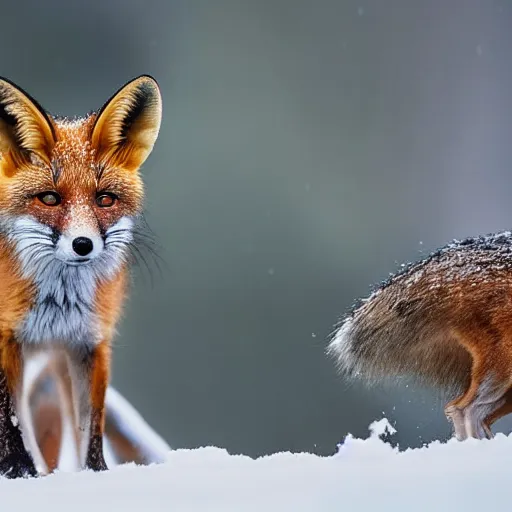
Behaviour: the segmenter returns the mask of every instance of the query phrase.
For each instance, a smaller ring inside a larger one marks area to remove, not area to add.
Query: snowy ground
[[[171,451],[167,463],[145,467],[123,466],[102,474],[86,473],[62,473],[34,480],[0,480],[0,511],[50,511],[54,512],[129,511],[316,511],[436,511],[505,510],[510,508],[510,491],[512,451],[512,436],[499,435],[491,441],[476,441],[435,443],[421,449],[398,452],[377,437],[384,425],[382,421],[374,427],[374,433],[366,440],[349,438],[335,456],[323,458],[308,454],[282,453],[254,460],[244,456],[231,456],[221,449],[211,448]]]

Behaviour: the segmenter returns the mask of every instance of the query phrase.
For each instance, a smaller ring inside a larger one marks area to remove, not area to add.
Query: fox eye
[[[117,199],[118,199],[116,195],[112,193],[104,192],[99,194],[98,194],[96,198],[96,202],[99,207],[109,207],[113,206]]]
[[[41,193],[36,196],[40,202],[47,206],[56,206],[60,204],[61,202],[61,198],[59,194],[55,192],[51,191],[47,191]]]

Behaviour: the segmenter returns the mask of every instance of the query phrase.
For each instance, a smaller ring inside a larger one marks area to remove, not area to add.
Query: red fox
[[[85,117],[72,120],[50,115],[29,95],[9,80],[0,77],[0,473],[11,478],[37,474],[34,462],[24,445],[17,414],[22,388],[24,360],[35,352],[61,349],[66,354],[73,391],[73,404],[80,434],[80,467],[99,471],[107,468],[103,453],[103,435],[105,419],[105,396],[109,380],[110,348],[125,297],[136,232],[143,205],[143,185],[139,169],[151,152],[159,132],[162,113],[162,102],[158,84],[152,77],[144,75],[129,82],[116,92],[100,110]]]
[[[392,377],[413,377],[423,383],[436,386],[457,396],[445,406],[445,414],[453,424],[456,439],[492,437],[491,425],[500,418],[512,412],[512,233],[504,232],[454,242],[436,251],[423,260],[409,265],[381,285],[348,315],[335,330],[327,351],[335,360],[340,371],[352,377],[360,377],[370,384]]]

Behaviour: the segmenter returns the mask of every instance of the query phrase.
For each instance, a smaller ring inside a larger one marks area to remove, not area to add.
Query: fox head
[[[162,104],[158,84],[149,76],[140,76],[126,84],[113,95],[100,110],[77,120],[55,117],[47,113],[33,98],[7,79],[0,78],[0,232],[12,243],[20,258],[23,270],[37,274],[44,266],[65,269],[76,267],[92,269],[103,272],[120,267],[126,259],[133,239],[133,228],[142,209],[143,187],[139,169],[150,153],[157,138],[161,121]]]

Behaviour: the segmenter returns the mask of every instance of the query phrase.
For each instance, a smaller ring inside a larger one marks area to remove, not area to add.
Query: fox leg
[[[511,385],[511,377],[504,365],[493,364],[494,361],[504,361],[495,353],[493,358],[483,357],[473,357],[470,385],[464,394],[447,404],[445,408],[445,414],[453,421],[455,433],[458,440],[463,440],[471,436],[479,439],[492,436],[488,424],[485,420],[503,405],[505,399],[504,397]]]
[[[501,387],[498,385],[492,386],[488,380],[475,385],[472,384],[465,394],[449,403],[445,408],[445,413],[448,418],[452,420],[456,438],[459,440],[463,440],[469,437],[473,437],[479,439],[493,437],[489,425],[489,423],[486,419],[500,409],[504,402],[503,396],[506,391],[507,387]]]
[[[445,414],[448,420],[452,422],[453,427],[456,439],[460,441],[465,440],[467,436],[466,428],[464,420],[464,415],[462,411],[457,408],[457,402],[460,397],[452,401],[447,404],[444,409]]]
[[[37,476],[37,472],[32,458],[25,447],[15,408],[15,395],[21,385],[22,363],[21,347],[12,335],[1,339],[0,352],[1,357],[0,372],[0,475],[10,478],[15,478],[27,476]]]
[[[103,437],[105,418],[105,398],[109,377],[110,347],[108,343],[102,342],[86,353],[74,353],[69,356],[69,364],[75,404],[75,416],[77,420],[80,443],[80,463],[81,467],[99,471],[107,469],[103,452]]]
[[[37,350],[33,351],[24,349],[23,354],[24,363],[23,386],[21,392],[17,398],[17,410],[25,444],[33,459],[39,474],[49,474],[57,468],[69,471],[78,471],[78,433],[73,409],[74,405],[66,355],[62,350]]]
[[[481,384],[479,388],[478,393],[472,403],[467,406],[464,412],[467,435],[478,438],[492,438],[492,433],[486,421],[488,417],[503,406],[506,401],[504,397],[510,385],[510,381],[498,381],[494,378],[488,376]]]
[[[485,418],[484,423],[486,429],[491,433],[491,426],[497,421],[501,418],[511,413],[512,413],[512,387],[507,392],[503,398],[503,403],[494,411]]]

